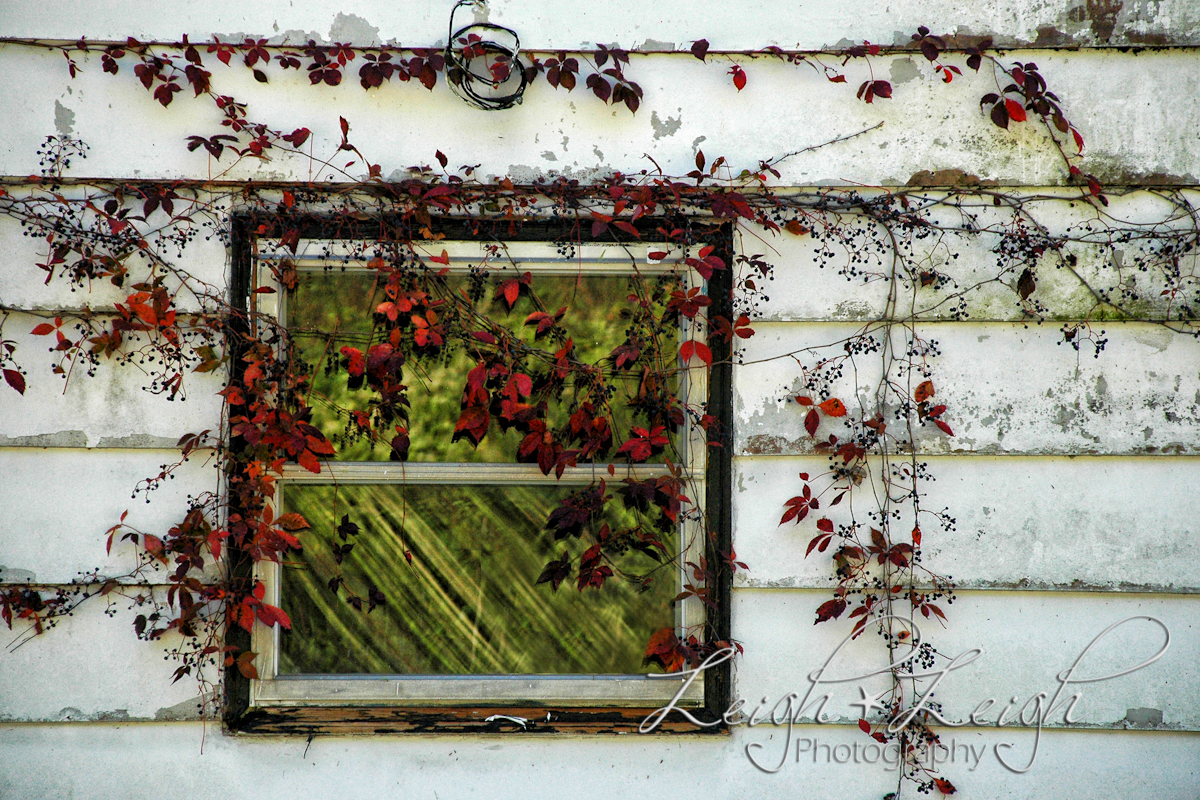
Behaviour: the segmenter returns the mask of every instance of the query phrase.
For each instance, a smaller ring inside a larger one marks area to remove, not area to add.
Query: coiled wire
[[[484,110],[504,110],[520,103],[530,77],[518,57],[521,42],[516,32],[508,28],[488,22],[477,22],[455,29],[454,24],[455,15],[460,7],[476,4],[477,0],[459,0],[451,11],[446,49],[447,78],[452,90],[467,103]]]

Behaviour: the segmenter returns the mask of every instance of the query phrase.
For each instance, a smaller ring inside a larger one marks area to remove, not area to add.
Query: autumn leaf
[[[804,421],[804,426],[806,431],[811,437],[815,437],[816,432],[819,426],[819,416],[816,409],[810,409],[807,414]]]
[[[747,76],[743,69],[739,65],[735,65],[730,68],[729,73],[732,77],[734,85],[739,92],[744,89],[747,83]]]
[[[831,398],[817,405],[826,415],[833,417],[841,417],[847,415],[847,410],[843,403],[838,398]]]
[[[1005,98],[1004,105],[1009,118],[1016,122],[1024,122],[1027,118],[1025,109],[1017,102],[1011,99]]]
[[[23,375],[18,371],[10,369],[4,369],[3,373],[5,381],[8,385],[23,395],[26,389],[26,383]]]
[[[826,621],[833,619],[837,619],[846,609],[846,601],[840,598],[836,598],[823,603],[817,610],[814,625]]]
[[[643,664],[658,663],[667,672],[676,672],[682,669],[684,661],[682,656],[679,652],[679,640],[672,628],[664,628],[657,631],[652,635],[644,652]]]
[[[291,621],[288,615],[282,609],[275,606],[264,603],[260,603],[257,607],[257,615],[260,621],[269,627],[278,624],[285,630],[291,630]]]
[[[944,795],[950,795],[955,794],[957,790],[951,782],[942,778],[935,778],[934,783],[940,792]]]
[[[680,349],[680,357],[685,363],[696,357],[703,361],[706,365],[711,365],[712,361],[712,354],[710,348],[705,344],[692,340],[685,341]]]
[[[1019,278],[1017,285],[1017,292],[1022,300],[1026,300],[1036,290],[1036,279],[1034,274],[1030,269],[1026,268]]]
[[[914,400],[919,403],[924,402],[935,395],[934,387],[932,381],[926,380],[917,386],[914,392]]]

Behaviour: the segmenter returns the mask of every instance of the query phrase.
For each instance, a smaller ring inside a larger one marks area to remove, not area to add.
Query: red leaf
[[[934,420],[937,427],[950,436],[954,436],[952,429],[946,423],[939,419],[938,420]]]
[[[832,619],[836,619],[846,610],[846,603],[844,599],[836,598],[823,603],[817,610],[816,615],[815,624]]]
[[[864,733],[871,734],[871,727],[869,723],[864,719],[860,719],[858,722],[858,726]]]
[[[23,376],[18,371],[4,368],[3,372],[5,380],[11,387],[23,395],[26,388],[26,384]]]
[[[694,357],[698,357],[706,364],[711,365],[712,361],[712,357],[711,350],[704,344],[693,340],[689,340],[680,347],[680,356],[685,363],[689,361]]]
[[[944,795],[950,795],[956,793],[956,789],[951,782],[942,778],[935,778],[934,782],[940,792]]]
[[[817,523],[817,528],[822,531],[828,533],[832,533],[834,529],[832,521],[827,518],[821,518]]]
[[[51,323],[41,323],[33,328],[31,332],[34,335],[46,335],[53,332],[55,328]]]
[[[811,437],[815,437],[816,432],[819,426],[819,416],[816,409],[810,409],[805,418],[804,425],[805,429]]]
[[[657,631],[652,635],[644,652],[644,658],[647,662],[656,661],[661,664],[664,670],[668,672],[674,672],[680,670],[683,666],[683,658],[679,651],[679,641],[673,629],[669,628],[664,628]]]
[[[912,538],[915,545],[920,546],[921,542],[921,531],[919,527],[914,527],[912,534]]]
[[[817,406],[827,415],[833,417],[841,417],[846,415],[847,410],[843,403],[838,398],[831,398],[821,403]]]
[[[738,65],[733,65],[729,71],[729,72],[733,77],[733,82],[736,88],[739,92],[744,89],[747,83],[747,76],[743,69]]]
[[[307,520],[301,514],[294,512],[284,514],[277,519],[276,524],[288,531],[294,531],[307,529],[311,527]]]
[[[306,449],[300,452],[297,460],[300,465],[309,471],[318,475],[321,471],[320,463],[316,456],[310,451]]]
[[[294,148],[299,149],[310,136],[311,132],[306,126],[293,131],[291,134],[284,135],[282,138],[286,141],[290,142]]]
[[[812,406],[813,402],[810,397],[804,396],[796,396],[795,398],[796,402],[803,406]]]
[[[1071,127],[1071,132],[1075,143],[1080,152],[1082,152],[1084,146],[1084,142],[1082,137],[1080,133],[1075,129]]]
[[[252,632],[254,619],[254,610],[247,604],[244,603],[237,606],[233,612],[235,617],[235,622],[248,632]]]
[[[278,623],[283,629],[291,630],[291,622],[289,616],[280,608],[262,602],[257,609],[257,616],[265,625],[272,626]]]
[[[695,57],[703,61],[709,48],[709,44],[706,39],[703,39],[693,42],[690,51]]]
[[[914,393],[914,398],[916,402],[920,403],[925,401],[932,397],[935,393],[932,381],[927,380],[918,385]]]
[[[1011,99],[1005,98],[1005,105],[1009,118],[1017,122],[1024,122],[1027,118],[1026,113],[1023,107],[1017,102]]]

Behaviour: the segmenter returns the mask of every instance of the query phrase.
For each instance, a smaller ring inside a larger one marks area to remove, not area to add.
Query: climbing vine
[[[277,129],[218,88],[221,68],[246,68],[259,83],[284,82],[293,70],[312,86],[335,86],[354,74],[366,92],[396,80],[435,90],[440,80],[481,108],[509,108],[535,80],[637,113],[643,96],[634,72],[639,55],[603,45],[591,52],[528,52],[491,27],[452,30],[448,47],[275,46],[263,40],[119,44],[8,42],[60,51],[71,76],[96,65],[119,81],[131,76],[165,108],[188,97],[213,104],[216,125],[178,143],[209,156],[210,181],[78,181],[67,174],[88,148],[70,137],[49,137],[39,154],[41,174],[0,187],[0,210],[42,244],[44,277],[86,291],[105,281],[125,296],[111,305],[55,313],[0,307],[0,365],[7,386],[23,395],[28,380],[11,327],[40,316],[30,333],[48,342],[61,380],[83,380],[107,364],[141,371],[147,391],[182,402],[194,373],[226,375],[222,427],[183,435],[178,459],[134,488],[147,497],[190,459],[213,458],[224,476],[224,492],[195,496],[165,536],[117,521],[107,532],[107,548],[133,546],[136,564],[124,575],[89,574],[66,587],[7,586],[0,597],[4,621],[25,624],[18,645],[92,598],[135,607],[135,635],[154,642],[176,633],[174,678],[198,680],[211,714],[220,707],[213,667],[256,678],[249,634],[255,624],[291,626],[248,566],[282,560],[305,547],[311,521],[294,512],[276,515],[274,502],[288,464],[316,473],[343,448],[361,443],[404,463],[412,446],[408,377],[459,354],[468,361],[452,439],[478,447],[514,429],[512,458],[558,476],[581,464],[599,464],[605,477],[565,497],[545,523],[562,549],[538,578],[546,591],[601,592],[621,581],[649,583],[657,565],[679,558],[667,541],[683,519],[699,520],[703,537],[713,526],[682,468],[675,436],[685,424],[699,428],[711,448],[734,448],[734,434],[702,404],[681,402],[672,387],[719,364],[743,364],[775,277],[769,237],[799,237],[812,243],[816,264],[856,284],[882,284],[887,298],[883,313],[842,340],[771,357],[795,372],[780,394],[794,411],[796,437],[827,466],[802,473],[779,521],[811,533],[805,556],[830,559],[833,594],[815,610],[815,624],[848,619],[848,635],[878,634],[894,667],[882,717],[858,725],[878,742],[897,742],[905,758],[901,775],[922,791],[955,792],[949,779],[928,769],[923,754],[938,741],[930,711],[906,716],[922,699],[917,671],[942,657],[931,640],[912,641],[911,619],[943,623],[955,598],[955,581],[926,567],[923,546],[954,523],[952,510],[927,508],[921,442],[953,435],[958,419],[936,376],[939,345],[921,327],[928,320],[968,318],[971,297],[1002,287],[1028,325],[1054,315],[1037,290],[1049,270],[1067,273],[1090,299],[1090,310],[1061,327],[1061,343],[1100,357],[1106,320],[1150,320],[1194,337],[1200,296],[1194,261],[1200,230],[1191,198],[1181,191],[1154,192],[1165,213],[1152,223],[1132,224],[1107,214],[1111,193],[1082,168],[1083,135],[1034,63],[1005,63],[982,38],[950,52],[946,40],[921,27],[910,42],[947,84],[964,74],[952,56],[993,82],[979,104],[997,127],[1038,122],[1074,188],[1052,195],[1027,195],[988,187],[788,190],[773,185],[786,154],[744,165],[698,153],[689,174],[615,172],[588,185],[567,179],[487,182],[440,151],[406,180],[388,181],[343,117],[335,153],[315,155],[311,128]],[[542,301],[539,281],[498,244],[548,219],[564,254],[589,242],[654,243],[649,258],[669,270],[640,274],[632,257],[623,343],[589,358],[579,352],[569,316]],[[327,330],[318,364],[299,358],[294,338],[256,299],[295,289],[303,229],[321,225],[331,237],[371,219],[375,231],[338,258],[371,271],[378,299],[369,336],[357,347]],[[893,86],[875,77],[872,59],[896,51],[869,43],[829,52],[715,52],[701,39],[690,53],[727,71],[736,93],[746,88],[753,59],[778,59],[845,84],[851,61],[866,66],[855,97],[866,104],[893,99]],[[189,273],[179,256],[196,237],[216,237],[232,248],[234,212],[272,268],[274,285],[255,285],[247,303]],[[645,661],[676,672],[737,644],[710,617],[706,627],[657,630],[646,644]],[[383,591],[342,574],[362,533],[348,510],[341,516],[328,592],[364,614],[389,601]],[[716,586],[747,566],[712,534],[677,600],[694,597],[714,611]],[[221,184],[234,163],[271,156],[307,160],[315,177],[311,182]],[[495,244],[464,288],[449,279],[445,221],[468,221],[470,235]],[[340,431],[314,425],[318,370],[334,373],[371,397],[365,408],[337,408]],[[995,263],[969,276],[953,264],[961,248],[981,247]],[[1054,231],[1043,211],[1066,203],[1087,211],[1082,222]],[[601,522],[609,505],[629,509],[636,521],[617,531]],[[629,465],[664,462],[668,474],[651,479],[627,478]],[[870,374],[874,391],[853,397],[844,379]],[[730,289],[723,295],[683,280],[688,273]],[[1137,248],[1132,262],[1112,258],[1116,247]]]

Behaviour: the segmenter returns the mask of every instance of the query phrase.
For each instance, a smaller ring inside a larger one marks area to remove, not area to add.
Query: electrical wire
[[[467,103],[484,110],[503,110],[519,104],[530,80],[527,70],[518,58],[520,43],[517,33],[509,28],[486,22],[477,22],[454,29],[454,17],[461,6],[477,5],[477,0],[458,0],[450,15],[446,54],[448,82],[454,92]],[[479,71],[480,62],[484,69]]]

